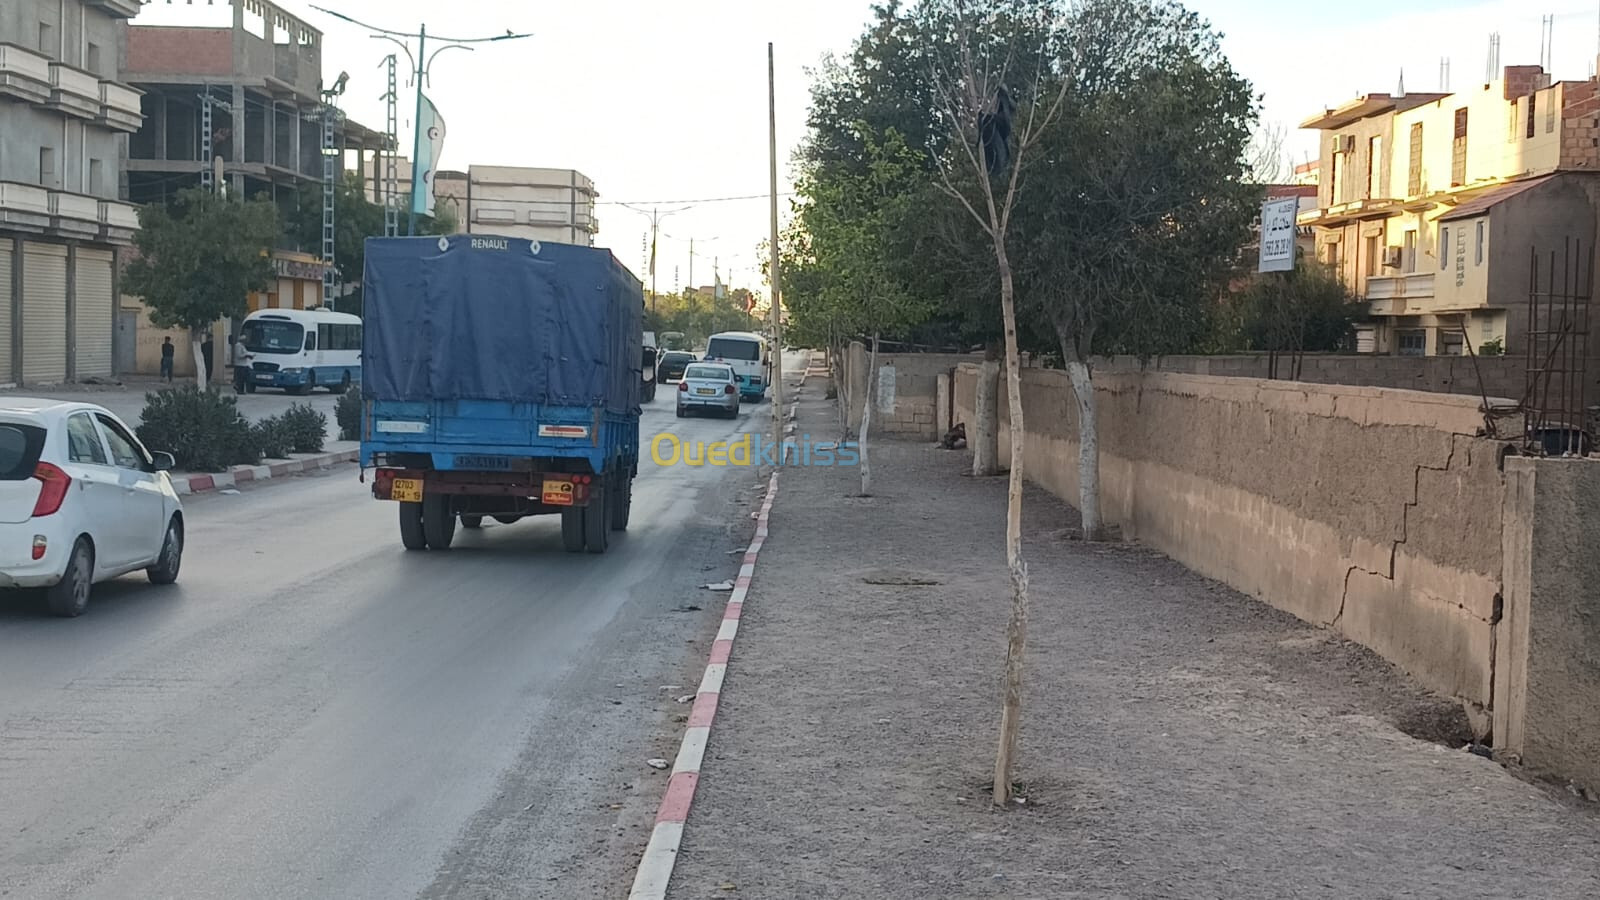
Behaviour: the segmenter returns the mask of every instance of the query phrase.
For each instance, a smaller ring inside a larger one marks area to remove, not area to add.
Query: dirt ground
[[[967,456],[919,444],[881,443],[873,447],[875,497],[861,500],[853,468],[786,469],[735,649],[670,897],[847,898],[1592,898],[1600,895],[1600,811],[1555,789],[1521,781],[1492,761],[1462,750],[1466,726],[1458,712],[1367,651],[1203,578],[1137,545],[1095,546],[1067,540],[1076,513],[1041,491],[1029,491],[1024,513],[1032,602],[1018,777],[1026,803],[998,813],[989,804],[1009,590],[1003,562],[1004,480],[966,478]],[[806,384],[798,430],[832,438],[837,426],[821,380]]]

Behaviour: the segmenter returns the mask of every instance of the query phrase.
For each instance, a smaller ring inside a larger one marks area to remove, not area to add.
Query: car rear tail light
[[[68,474],[51,463],[38,463],[33,477],[43,484],[32,515],[36,517],[45,517],[55,514],[61,508],[72,480]]]
[[[680,381],[678,385],[678,392],[688,392],[689,389],[686,381]]]
[[[730,385],[725,386],[724,393],[730,395],[735,393],[735,386],[730,384]]]
[[[32,544],[32,560],[37,561],[43,559],[46,554],[48,545],[47,538],[42,535],[35,535]]]

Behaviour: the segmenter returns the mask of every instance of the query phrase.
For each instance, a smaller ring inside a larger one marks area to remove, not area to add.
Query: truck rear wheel
[[[570,553],[583,552],[585,543],[584,508],[574,508],[564,509],[561,514],[563,548]]]
[[[631,497],[633,480],[630,476],[618,489],[611,505],[610,524],[611,529],[615,531],[623,531],[627,529],[631,512]]]
[[[612,499],[614,493],[607,478],[596,479],[591,489],[589,505],[584,509],[584,518],[585,544],[589,553],[601,554],[607,551],[609,539]]]
[[[457,522],[450,508],[449,497],[442,495],[425,495],[422,505],[422,526],[429,549],[439,551],[448,550],[453,540]]]
[[[475,530],[482,528],[483,517],[476,515],[464,515],[460,517],[461,526],[469,530]]]
[[[400,530],[403,546],[409,551],[420,551],[426,549],[427,543],[423,525],[422,503],[398,502]]]

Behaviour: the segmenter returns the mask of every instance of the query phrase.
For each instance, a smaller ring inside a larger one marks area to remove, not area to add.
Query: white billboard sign
[[[1297,231],[1297,219],[1299,200],[1296,196],[1268,200],[1263,204],[1261,216],[1259,273],[1292,271],[1294,267]]]

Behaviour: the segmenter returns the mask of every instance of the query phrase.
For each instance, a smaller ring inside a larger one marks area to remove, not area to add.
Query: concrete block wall
[[[948,376],[959,364],[975,359],[972,355],[954,354],[880,353],[878,357],[879,379],[875,390],[872,429],[875,434],[922,440],[937,440],[947,429],[948,407],[940,408],[939,378]],[[859,428],[868,390],[869,349],[859,341],[851,344],[843,356],[845,371],[836,378],[848,407],[851,429]]]
[[[1482,421],[1473,398],[1416,392],[1163,373],[1101,371],[1096,378],[1100,418],[1102,509],[1126,536],[1157,548],[1191,568],[1313,623],[1329,626],[1401,666],[1434,689],[1465,701],[1484,731],[1493,697],[1493,654],[1502,564],[1500,444],[1472,436]],[[1029,368],[1022,377],[1028,436],[1025,459],[1030,479],[1072,503],[1077,503],[1077,407],[1064,372]],[[971,420],[976,366],[967,365],[956,376],[957,420]],[[1009,458],[1004,378],[1000,385],[1000,460]]]
[[[1504,612],[1496,648],[1494,726],[1497,747],[1517,756],[1532,770],[1552,774],[1600,791],[1600,552],[1600,460],[1508,459],[1504,525]]]
[[[1305,356],[1298,382],[1366,386],[1477,396],[1484,392],[1492,399],[1520,399],[1524,392],[1527,363],[1523,358],[1509,356],[1472,358],[1460,357],[1417,357],[1319,354]],[[1097,371],[1125,372],[1158,371],[1265,379],[1269,377],[1269,359],[1264,353],[1220,356],[1164,356],[1144,362],[1132,357],[1113,357],[1096,360]],[[1587,364],[1588,392],[1592,402],[1600,403],[1600,359],[1593,359]],[[1283,359],[1279,366],[1279,380],[1287,378],[1289,362]]]

